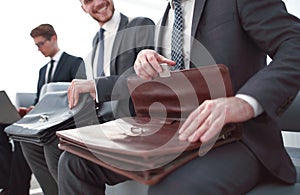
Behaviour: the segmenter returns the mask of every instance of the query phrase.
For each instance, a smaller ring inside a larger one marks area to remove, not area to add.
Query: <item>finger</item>
[[[157,74],[153,67],[152,66],[153,63],[154,67],[156,63],[158,63],[155,56],[156,56],[156,51],[152,50],[142,50],[138,55],[134,65],[134,67],[138,76],[148,77],[152,77],[150,78],[157,76]]]
[[[70,107],[71,109],[75,107],[77,105],[80,91],[79,92],[80,88],[80,82],[74,82],[71,89],[70,98]]]
[[[211,125],[211,116],[212,115],[208,116],[198,128],[198,129],[191,134],[187,139],[189,142],[195,142],[199,140],[200,140],[201,136],[202,136],[207,132]]]
[[[176,62],[169,59],[159,54],[157,54],[157,61],[160,63],[165,63],[171,66],[173,66],[177,63]]]
[[[186,127],[186,128],[182,130],[180,135],[179,138],[181,140],[187,140],[203,123],[209,115],[210,112],[208,111],[204,111],[204,110],[201,112],[197,112],[193,118],[191,116],[191,120],[190,120],[186,122],[190,124]]]
[[[73,103],[73,92],[74,88],[73,90],[74,86],[73,88],[74,82],[73,80],[72,82],[68,89],[68,97],[69,107],[71,110]]]
[[[149,57],[140,59],[140,65],[143,70],[144,70],[145,74],[153,78],[153,77],[157,77],[158,76],[157,67],[155,66],[159,66],[160,70],[161,68],[157,61],[152,57],[147,58]]]
[[[194,135],[195,137],[190,136],[189,141],[194,142],[198,140],[199,140],[202,142],[209,142],[213,139],[215,135],[217,135],[225,124],[225,123],[224,119],[225,115],[223,112],[215,111],[217,112],[212,112],[208,118],[206,120],[200,128],[199,126],[198,132]]]
[[[90,94],[94,101],[96,98],[96,93],[95,92],[91,92]]]
[[[74,90],[73,91],[73,99],[72,97],[73,101],[72,108],[76,106],[78,104],[79,98],[79,94],[80,94],[78,90],[76,89]]]
[[[185,130],[186,129],[188,128],[190,124],[191,124],[198,113],[201,113],[201,110],[197,110],[201,108],[198,108],[192,112],[188,117],[180,128],[179,130],[179,134],[182,134]]]
[[[136,64],[138,63],[134,64],[134,69],[137,75],[141,78],[145,80],[151,80],[152,77],[147,74],[148,73],[143,70],[141,65],[139,64],[141,63]]]
[[[159,74],[156,74],[162,72],[162,69],[160,65],[160,58],[162,58],[162,56],[157,53],[151,53],[151,54],[146,56],[146,59],[147,61],[151,66],[153,70],[154,72],[155,70],[155,74],[156,76]]]
[[[201,115],[201,113],[203,110],[205,106],[202,103],[200,106],[189,115],[187,119],[181,127],[179,131],[179,134],[183,133],[184,129],[185,129],[193,122],[195,118],[197,118],[198,115]]]
[[[202,143],[209,143],[214,144],[216,141],[224,125],[222,117],[221,117],[217,119],[213,121],[213,122],[210,126],[208,130],[202,135],[201,136],[199,139]]]

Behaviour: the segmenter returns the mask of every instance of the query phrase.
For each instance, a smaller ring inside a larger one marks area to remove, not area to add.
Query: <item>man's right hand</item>
[[[71,84],[68,89],[68,96],[69,108],[71,109],[77,105],[78,104],[79,96],[82,93],[90,93],[90,94],[94,100],[96,97],[95,85],[95,81],[93,80],[83,80],[75,79],[73,80],[72,80]]]
[[[161,63],[165,63],[171,66],[173,66],[177,63],[167,58],[166,58],[155,51],[153,50],[146,49],[139,52],[139,53],[134,64],[134,69],[137,75],[143,79],[148,80],[150,80],[158,76],[158,73],[162,72],[162,69],[160,65]]]
[[[25,107],[19,107],[18,110],[19,115],[22,117],[24,116],[34,108],[34,106],[31,106],[27,108]]]

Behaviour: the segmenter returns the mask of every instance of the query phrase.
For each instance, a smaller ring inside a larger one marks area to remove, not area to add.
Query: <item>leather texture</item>
[[[214,65],[191,69],[171,72],[171,77],[165,78],[157,78],[151,81],[145,81],[135,76],[128,78],[128,86],[137,116],[135,117],[125,117],[102,124],[88,126],[70,130],[60,131],[56,133],[60,140],[59,148],[68,151],[128,177],[142,183],[149,185],[155,184],[172,171],[194,158],[205,153],[211,148],[240,139],[242,134],[242,130],[239,124],[229,124],[224,127],[218,137],[210,143],[203,145],[199,142],[193,143],[178,140],[178,131],[188,114],[198,106],[206,99],[228,96],[232,96],[232,91],[229,72],[225,65]],[[184,86],[182,80],[190,85]],[[214,78],[214,82],[210,82],[211,78]]]
[[[203,67],[171,72],[171,77],[158,77],[151,81],[145,81],[138,77],[129,77],[128,82],[129,93],[130,92],[137,116],[146,117],[152,116],[157,117],[161,117],[162,113],[167,114],[166,118],[173,118],[180,119],[185,118],[206,99],[214,99],[220,97],[232,96],[233,94],[229,72],[228,68],[222,64],[217,65],[203,66]]]

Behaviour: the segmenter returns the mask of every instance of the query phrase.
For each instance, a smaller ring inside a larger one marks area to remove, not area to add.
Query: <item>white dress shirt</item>
[[[63,53],[63,51],[59,50],[48,63],[47,66],[47,68],[45,76],[45,81],[48,81],[48,74],[51,64],[51,60],[54,60],[53,69],[52,68],[51,78],[52,78],[54,74],[57,67],[59,61]]]
[[[110,76],[110,71],[111,55],[114,42],[119,25],[121,20],[121,16],[119,12],[115,11],[111,19],[104,24],[101,28],[105,29],[104,34],[104,61],[103,66],[104,64],[104,70],[105,76]],[[97,46],[95,57],[96,56],[93,63],[94,65],[93,67],[94,79],[97,75],[97,67],[99,48],[99,43]]]

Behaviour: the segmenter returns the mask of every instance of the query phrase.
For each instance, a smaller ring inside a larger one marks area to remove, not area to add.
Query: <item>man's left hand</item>
[[[182,126],[179,131],[180,136],[179,137],[180,140],[186,140],[192,142],[200,141],[203,143],[208,143],[212,140],[218,136],[221,130],[225,124],[230,123],[244,122],[254,117],[254,111],[252,107],[245,101],[237,97],[229,97],[227,98],[220,98],[212,100],[207,100],[203,102],[200,106],[189,115],[187,119]]]

